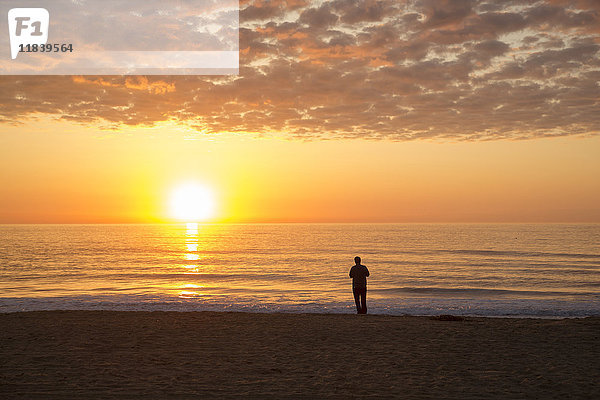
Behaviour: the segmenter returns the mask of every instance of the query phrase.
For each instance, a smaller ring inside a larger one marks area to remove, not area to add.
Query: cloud
[[[333,25],[337,22],[339,18],[337,14],[333,13],[329,4],[325,2],[325,4],[318,8],[309,8],[302,12],[299,17],[298,21],[302,24],[310,26],[317,29],[329,27]]]
[[[204,133],[234,132],[258,135],[274,135],[302,139],[359,138],[397,140],[433,139],[468,140],[524,139],[552,136],[587,135],[600,133],[600,8],[597,1],[465,1],[414,0],[252,1],[241,2],[240,23],[240,76],[56,77],[0,77],[0,123],[16,123],[41,112],[84,124],[147,125],[175,119]]]

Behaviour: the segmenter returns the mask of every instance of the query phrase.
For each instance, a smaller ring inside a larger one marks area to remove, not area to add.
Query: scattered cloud
[[[403,1],[381,0],[286,1],[246,0],[240,5],[240,76],[56,77],[0,76],[0,123],[16,123],[40,112],[86,124],[149,125],[174,118],[204,133],[234,132],[305,139],[365,138],[372,139],[407,140],[432,138],[460,140],[528,139],[537,137],[599,134],[600,128],[600,3],[593,0],[563,1],[411,0]]]

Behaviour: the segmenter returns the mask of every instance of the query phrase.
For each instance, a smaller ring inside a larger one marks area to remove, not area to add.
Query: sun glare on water
[[[196,222],[206,220],[214,217],[215,211],[215,202],[214,193],[206,186],[196,183],[186,183],[178,186],[171,192],[169,206],[169,213],[172,218],[188,222]]]

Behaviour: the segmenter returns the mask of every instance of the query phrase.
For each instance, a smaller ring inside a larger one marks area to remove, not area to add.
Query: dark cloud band
[[[108,122],[110,126],[152,124],[173,118],[208,133],[229,132],[282,135],[304,139],[361,138],[400,140],[431,138],[468,140],[519,139],[600,133],[600,4],[596,1],[454,1],[426,0],[412,1],[338,0],[321,2],[260,0],[240,5],[240,76],[234,77],[0,77],[0,123],[17,123],[38,112],[88,124]]]

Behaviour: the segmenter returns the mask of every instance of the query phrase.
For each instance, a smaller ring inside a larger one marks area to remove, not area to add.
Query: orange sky
[[[170,191],[180,182],[197,181],[211,187],[217,196],[218,212],[215,221],[252,222],[600,222],[600,138],[559,138],[517,141],[463,142],[401,142],[357,140],[311,141],[253,138],[231,134],[200,136],[195,140],[187,140],[183,128],[164,126],[152,128],[131,128],[119,133],[108,133],[97,128],[83,128],[77,124],[45,121],[4,129],[0,139],[3,155],[0,161],[1,174],[0,221],[5,223],[151,222],[168,220],[167,202]]]
[[[600,222],[600,14],[600,4],[594,0],[564,0],[497,2],[489,0],[397,0],[279,1],[248,0],[240,3],[240,74],[236,76],[151,76],[147,77],[93,76],[0,76],[0,223],[166,222],[168,195],[179,182],[194,180],[211,187],[217,195],[218,221],[239,222]]]

